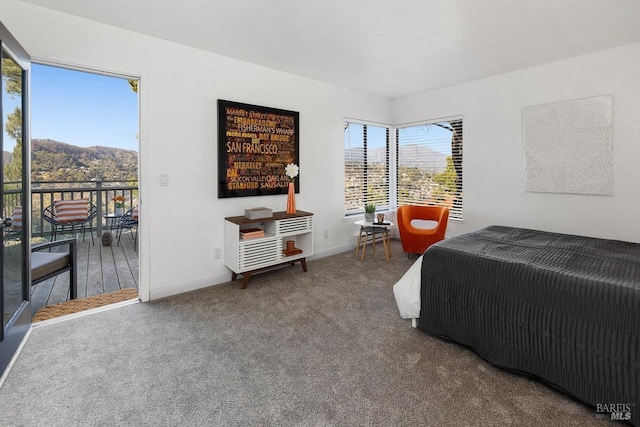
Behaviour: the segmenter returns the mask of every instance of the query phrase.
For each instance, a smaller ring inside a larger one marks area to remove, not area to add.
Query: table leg
[[[368,240],[369,233],[365,233],[363,245],[362,249],[362,253],[361,260],[364,260],[365,258],[366,248]]]
[[[248,282],[250,278],[251,274],[250,272],[247,272],[243,273],[243,281],[241,287],[241,289],[246,289]]]
[[[388,244],[389,256],[391,258],[393,257],[391,244],[390,243],[389,234],[388,230],[386,235]]]
[[[385,233],[382,233],[383,246],[384,246],[386,261],[389,262],[389,251],[390,249],[389,244],[388,235],[385,231]]]

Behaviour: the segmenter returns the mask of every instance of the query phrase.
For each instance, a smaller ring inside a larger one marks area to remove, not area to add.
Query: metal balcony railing
[[[108,225],[106,215],[115,213],[115,204],[112,199],[117,196],[123,196],[125,200],[124,210],[126,211],[138,205],[138,180],[124,180],[114,181],[93,180],[89,181],[63,181],[31,182],[31,216],[32,236],[51,236],[51,226],[42,217],[42,210],[58,200],[86,199],[91,203],[96,205],[98,212],[97,219],[92,225],[92,229],[96,231],[99,237],[102,233],[102,228]],[[19,183],[5,183],[5,188],[3,204],[4,210],[3,217],[7,217],[12,215],[14,207],[21,205],[21,190],[17,188]]]

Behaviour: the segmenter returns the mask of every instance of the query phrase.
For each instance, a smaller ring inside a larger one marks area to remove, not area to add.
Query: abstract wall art
[[[522,108],[525,191],[579,194],[613,195],[612,102],[612,97],[606,95]]]

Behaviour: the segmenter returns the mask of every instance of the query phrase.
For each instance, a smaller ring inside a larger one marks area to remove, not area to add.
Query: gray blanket
[[[496,365],[538,378],[598,409],[609,409],[598,405],[615,403],[628,404],[633,412],[631,422],[638,425],[640,410],[640,244],[497,226],[492,226],[481,230],[441,241],[425,252],[422,266],[421,311],[418,328],[469,346]]]

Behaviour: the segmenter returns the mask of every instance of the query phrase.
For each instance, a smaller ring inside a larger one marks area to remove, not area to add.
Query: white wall
[[[640,43],[391,101],[299,77],[108,26],[13,0],[3,0],[0,19],[37,61],[62,64],[141,77],[141,227],[140,238],[141,291],[143,299],[161,297],[227,281],[231,275],[221,260],[214,260],[214,248],[223,246],[223,217],[243,214],[245,208],[262,205],[284,211],[286,195],[217,200],[217,144],[216,99],[224,99],[299,111],[301,131],[300,151],[301,193],[297,195],[297,208],[315,213],[315,249],[318,257],[351,248],[354,225],[343,219],[343,117],[356,118],[374,122],[399,124],[463,114],[464,118],[464,223],[450,222],[448,236],[496,223],[640,242],[640,177],[638,136],[640,132]],[[603,94],[613,94],[614,196],[595,196],[531,193],[523,192],[523,164],[521,118],[521,107]],[[170,186],[160,187],[160,174],[169,174]],[[329,230],[329,239],[323,239],[324,230]]]
[[[464,181],[464,223],[450,222],[447,235],[453,235],[474,230],[492,224],[511,225],[560,232],[640,242],[640,83],[640,43],[587,55],[399,99],[393,102],[394,124],[458,115],[464,115],[464,148],[463,159]],[[613,104],[614,196],[597,196],[524,192],[524,163],[523,159],[521,107],[596,96],[611,93]]]
[[[214,248],[223,247],[223,219],[227,216],[243,215],[245,207],[266,206],[278,211],[286,208],[286,195],[225,199],[217,199],[217,130],[216,99],[223,99],[296,111],[300,112],[300,192],[297,196],[297,208],[315,213],[315,254],[322,256],[350,248],[349,236],[356,233],[353,224],[343,221],[343,117],[354,117],[386,123],[391,120],[391,102],[386,99],[318,82],[97,23],[12,0],[3,0],[0,19],[32,56],[34,61],[62,64],[141,77],[140,89],[141,97],[141,220],[140,241],[141,297],[153,299],[230,280],[230,273],[221,260],[214,260]],[[160,187],[160,174],[169,174],[169,187]],[[324,229],[329,230],[329,239],[322,238]]]

